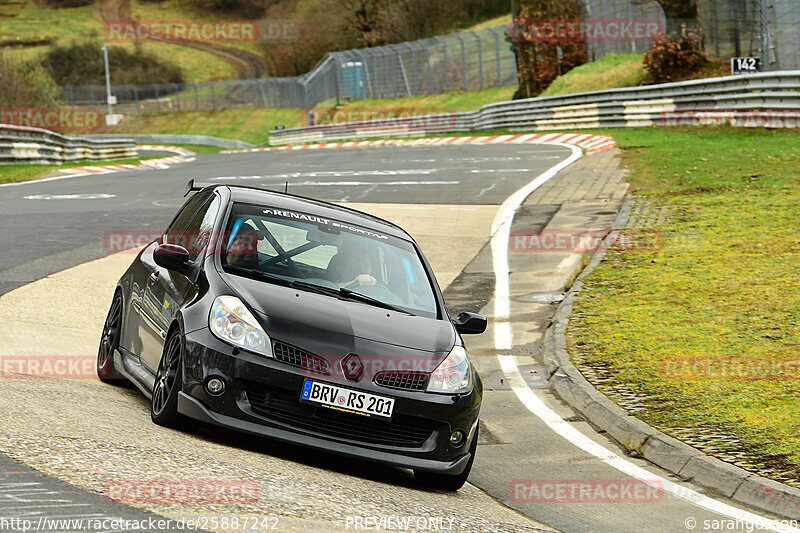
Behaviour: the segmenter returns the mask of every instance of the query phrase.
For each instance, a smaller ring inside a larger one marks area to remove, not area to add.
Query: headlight
[[[456,345],[442,362],[431,375],[427,389],[428,392],[436,392],[454,394],[468,392],[472,386],[471,379],[471,369],[465,349],[461,346]]]
[[[272,356],[271,342],[268,336],[252,314],[239,299],[233,296],[218,296],[214,302],[209,317],[209,326],[213,334],[225,341],[241,348],[267,356]]]

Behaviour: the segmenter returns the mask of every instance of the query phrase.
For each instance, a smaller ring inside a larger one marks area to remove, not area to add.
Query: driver
[[[344,265],[341,272],[341,279],[338,283],[341,287],[346,287],[350,285],[369,286],[376,286],[376,279],[371,275],[372,265],[368,255],[364,250],[357,250],[349,254],[345,261]]]
[[[258,234],[253,226],[246,222],[240,227],[228,249],[226,260],[228,265],[241,268],[253,269],[257,269],[259,264],[257,253],[257,248]]]

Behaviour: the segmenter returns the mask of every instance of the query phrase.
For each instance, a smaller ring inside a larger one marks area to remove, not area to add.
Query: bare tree
[[[542,39],[536,28],[544,22],[573,21],[580,18],[581,8],[577,0],[512,0],[512,29],[510,37],[516,60],[518,76],[518,89],[513,98],[526,98],[538,95],[558,76],[585,62],[587,58],[585,40],[572,38],[563,42]]]

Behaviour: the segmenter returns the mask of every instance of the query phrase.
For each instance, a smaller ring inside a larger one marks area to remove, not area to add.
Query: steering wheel
[[[306,279],[307,277],[297,266],[293,260],[289,257],[285,257],[285,263],[288,268],[291,275],[299,279]],[[263,266],[264,267],[268,266],[272,264],[276,263],[275,258],[268,258],[264,260],[259,262],[259,269],[264,270]]]
[[[352,290],[355,288],[364,286],[365,287],[380,287],[388,291],[390,290],[387,285],[383,282],[376,279],[376,283],[373,285],[363,285],[355,281],[349,284],[344,287],[345,289]]]

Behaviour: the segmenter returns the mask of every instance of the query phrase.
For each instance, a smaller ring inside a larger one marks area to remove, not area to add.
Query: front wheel
[[[179,329],[175,329],[165,342],[165,349],[157,371],[152,395],[151,408],[151,418],[154,423],[167,427],[176,427],[182,418],[177,409],[178,394],[182,387],[182,366],[184,351],[183,337]]]
[[[436,489],[450,491],[457,491],[465,484],[469,476],[475,458],[478,437],[477,432],[469,449],[470,458],[463,472],[457,475],[441,474],[424,471],[414,471],[415,479],[425,486]]]

